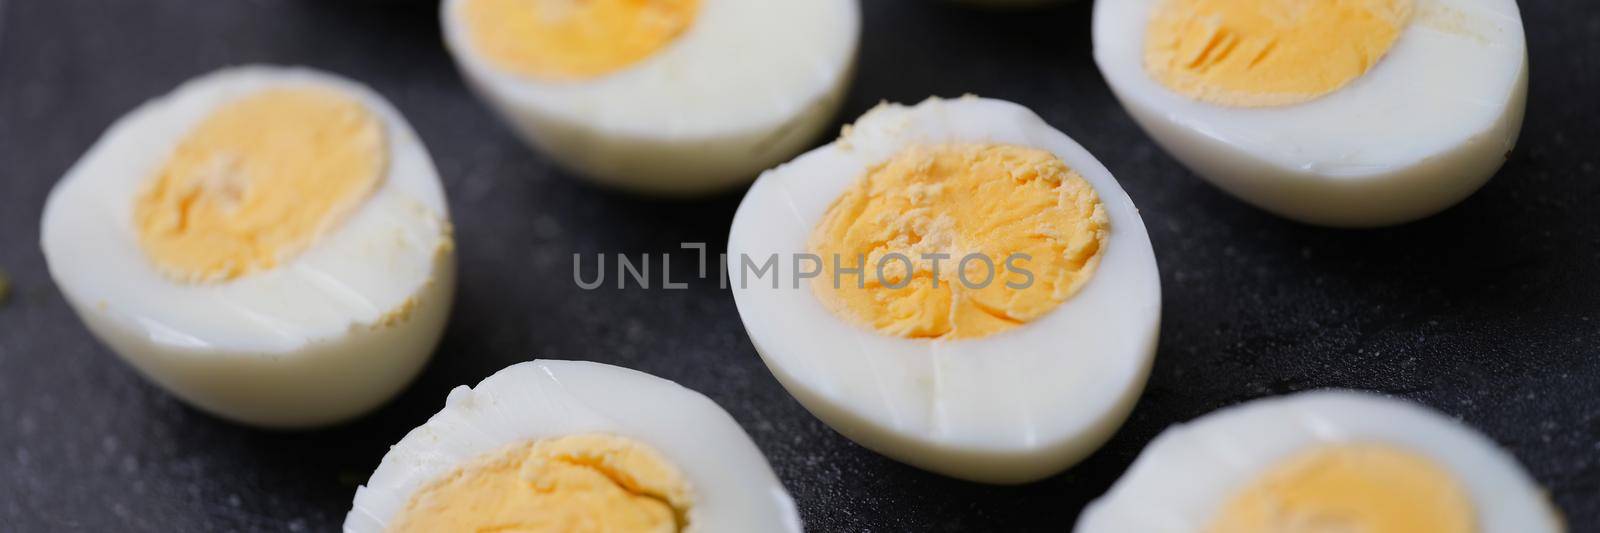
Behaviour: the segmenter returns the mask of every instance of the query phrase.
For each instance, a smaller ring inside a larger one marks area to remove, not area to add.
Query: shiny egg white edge
[[[419,372],[441,335],[454,293],[455,261],[444,195],[428,153],[401,114],[370,89],[341,77],[304,68],[254,65],[228,68],[190,80],[168,94],[148,102],[117,120],[51,191],[42,216],[41,244],[51,276],[73,309],[95,335],[142,374],[197,407],[227,419],[267,427],[310,427],[339,422],[373,409],[397,392]],[[136,242],[130,217],[134,195],[187,132],[219,104],[260,89],[285,85],[328,87],[359,99],[383,121],[390,158],[385,182],[343,223],[295,258],[275,269],[220,284],[178,284],[156,271]],[[385,315],[410,305],[410,312],[396,323],[384,325]],[[385,252],[401,256],[391,265],[369,255]]]
[[[633,192],[670,196],[701,195],[745,183],[761,171],[793,156],[808,146],[835,117],[854,74],[862,19],[858,0],[815,0],[807,2],[762,2],[746,0],[702,0],[700,19],[660,52],[622,70],[590,80],[556,82],[539,80],[501,69],[476,52],[458,13],[467,0],[442,1],[440,11],[445,43],[471,89],[496,112],[519,137],[565,167],[600,184]],[[727,86],[742,87],[741,98],[709,98],[692,102],[683,97],[687,87],[704,87],[692,94],[723,95]],[[817,42],[816,35],[839,35],[839,42]]]
[[[1526,105],[1528,69],[1525,35],[1515,0],[1418,0],[1419,13],[1471,14],[1458,34],[1415,19],[1387,55],[1367,73],[1340,90],[1312,102],[1293,106],[1251,109],[1211,105],[1179,95],[1152,79],[1144,68],[1143,42],[1150,11],[1157,0],[1096,1],[1093,17],[1094,57],[1105,79],[1126,110],[1155,141],[1195,173],[1240,199],[1286,218],[1312,224],[1337,227],[1374,227],[1403,223],[1429,216],[1456,204],[1483,186],[1501,167],[1518,140]],[[1473,54],[1453,53],[1456,48],[1479,45]],[[1484,76],[1485,64],[1496,65],[1499,72]],[[1298,148],[1279,149],[1286,139]],[[1504,68],[1517,61],[1517,69]]]
[[[1139,531],[1181,533],[1201,531],[1228,498],[1280,460],[1314,446],[1358,442],[1382,443],[1400,447],[1431,459],[1450,472],[1467,492],[1478,514],[1479,530],[1485,533],[1553,533],[1565,531],[1565,525],[1540,488],[1513,457],[1490,440],[1456,420],[1409,401],[1365,392],[1341,390],[1323,390],[1252,401],[1223,409],[1168,429],[1155,438],[1104,496],[1090,504],[1078,519],[1076,533]]]
[[[1021,483],[1049,476],[1075,463],[1107,440],[1126,418],[1143,387],[1154,357],[1160,322],[1160,281],[1148,236],[1137,209],[1106,168],[1080,146],[1021,105],[971,96],[952,100],[931,99],[913,107],[885,104],[865,115],[838,140],[762,175],[737,210],[729,239],[727,266],[737,306],[755,348],[777,379],[808,410],[847,437],[891,458],[944,475],[991,483]],[[738,275],[745,254],[758,264],[774,253],[786,264],[795,253],[808,252],[807,239],[827,208],[868,170],[914,143],[1003,142],[1044,149],[1055,154],[1093,185],[1110,217],[1110,236],[1096,273],[1073,298],[1029,325],[985,338],[946,342],[894,338],[847,323],[828,312],[812,294],[809,279],[794,285],[787,276],[775,290],[767,279],[752,282]],[[1052,349],[1066,341],[1073,348]]]
[[[752,531],[802,532],[796,506],[762,454],[733,417],[706,396],[665,379],[621,367],[583,361],[537,360],[509,366],[472,387],[461,386],[451,391],[443,408],[391,447],[368,481],[357,489],[342,529],[348,533],[380,532],[390,525],[419,488],[473,459],[513,443],[585,433],[603,433],[634,439],[653,448],[686,475],[694,495],[686,532]]]

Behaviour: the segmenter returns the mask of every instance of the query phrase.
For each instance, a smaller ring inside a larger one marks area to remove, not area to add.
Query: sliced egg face
[[[762,170],[798,154],[825,127],[838,107],[853,70],[861,25],[858,0],[650,0],[447,0],[441,7],[446,42],[469,84],[528,142],[568,168],[605,185],[645,193],[684,195],[712,192],[745,182]]]
[[[1155,533],[1308,531],[1538,533],[1566,530],[1536,484],[1512,457],[1482,435],[1448,417],[1409,402],[1368,393],[1321,391],[1250,402],[1222,410],[1169,429],[1156,438],[1107,494],[1087,507],[1075,528],[1078,533],[1141,531]]]
[[[1519,135],[1525,106],[1528,69],[1522,23],[1515,0],[1120,0],[1096,2],[1093,24],[1095,59],[1111,88],[1135,120],[1162,146],[1197,174],[1238,197],[1279,215],[1314,224],[1358,227],[1394,224],[1425,217],[1455,204],[1481,187],[1503,164]]]
[[[302,427],[332,423],[366,412],[391,397],[421,369],[441,334],[454,295],[454,242],[443,190],[428,153],[400,114],[376,93],[354,82],[312,70],[258,66],[227,69],[198,78],[124,116],[70,169],[49,196],[42,220],[42,245],[52,277],[91,332],[152,381],[199,408],[236,421],[271,427]]]
[[[589,362],[538,360],[508,367],[472,388],[462,386],[451,392],[444,408],[392,447],[368,482],[357,490],[343,529],[347,532],[512,530],[538,532],[597,531],[800,532],[801,526],[794,504],[755,445],[732,418],[708,398],[672,382],[632,370]]]
[[[1103,443],[1125,418],[1144,384],[1157,342],[1161,298],[1158,273],[1148,237],[1137,210],[1109,172],[1084,149],[1025,108],[1003,101],[967,97],[954,100],[931,99],[916,106],[884,105],[866,114],[836,141],[761,175],[737,210],[730,237],[727,269],[740,314],[755,347],[779,381],[812,413],[858,443],[900,461],[946,475],[985,482],[1016,483],[1043,478],[1069,466]]]

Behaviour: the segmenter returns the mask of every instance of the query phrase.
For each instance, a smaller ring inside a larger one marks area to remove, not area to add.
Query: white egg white
[[[1281,216],[1313,224],[1347,227],[1368,227],[1401,223],[1425,217],[1459,202],[1483,186],[1505,162],[1520,132],[1525,106],[1528,69],[1522,21],[1515,0],[1417,0],[1416,15],[1390,51],[1371,70],[1342,89],[1314,101],[1283,107],[1241,108],[1202,103],[1170,90],[1147,74],[1144,64],[1145,33],[1153,9],[1162,0],[1103,0],[1096,3],[1093,22],[1094,55],[1102,74],[1128,112],[1161,146],[1197,174],[1235,196]]]
[[[381,532],[394,521],[418,489],[464,463],[516,442],[598,432],[633,439],[653,448],[684,474],[694,492],[686,532],[800,532],[801,525],[795,505],[758,449],[733,418],[707,397],[667,380],[633,370],[591,362],[538,360],[507,367],[472,387],[460,386],[451,392],[444,408],[392,446],[366,484],[358,488],[343,527],[346,533]]]
[[[1017,483],[1043,478],[1070,466],[1103,443],[1125,419],[1144,384],[1157,343],[1161,301],[1159,276],[1148,235],[1136,208],[1107,169],[1079,145],[1024,107],[1004,101],[966,97],[954,100],[931,99],[913,107],[883,105],[863,116],[840,139],[760,176],[738,209],[731,231],[727,266],[740,315],[755,347],[775,376],[813,414],[856,442],[902,462],[947,475],[984,482]],[[796,281],[792,275],[756,279],[739,274],[745,257],[758,264],[775,254],[786,273],[793,255],[809,252],[807,239],[829,206],[867,171],[912,145],[957,142],[1005,143],[1048,150],[1092,184],[1110,217],[1109,237],[1098,268],[1080,292],[1043,317],[1021,327],[984,338],[949,341],[914,340],[888,336],[847,323],[831,313],[813,294],[810,283],[831,282],[828,275]]]
[[[1157,533],[1202,532],[1229,497],[1284,458],[1317,446],[1342,443],[1372,443],[1392,445],[1435,461],[1461,483],[1475,508],[1480,533],[1552,533],[1566,530],[1538,487],[1512,456],[1464,424],[1411,402],[1368,393],[1346,391],[1319,391],[1253,401],[1221,410],[1164,431],[1141,454],[1126,474],[1105,495],[1085,509],[1077,524],[1076,533],[1120,533],[1130,531]]]
[[[460,13],[466,0],[445,0],[441,15],[446,44],[470,86],[528,142],[561,164],[601,184],[632,191],[668,195],[689,195],[713,192],[748,181],[759,172],[800,152],[823,130],[838,109],[853,71],[860,30],[859,0],[703,0],[696,20],[681,36],[654,55],[620,71],[594,79],[579,81],[544,81],[502,70],[474,50]]]
[[[328,424],[363,414],[390,398],[418,373],[441,335],[454,293],[455,259],[445,196],[428,153],[404,118],[378,94],[350,80],[302,68],[251,66],[226,69],[191,80],[164,97],[150,101],[117,121],[56,185],[44,209],[41,242],[51,275],[69,303],[95,336],[148,378],[196,407],[235,421],[270,427],[301,427]],[[218,283],[184,283],[160,273],[140,246],[133,225],[134,199],[187,133],[220,106],[269,88],[306,86],[333,89],[363,102],[384,124],[389,154],[387,173],[379,188],[341,223],[299,255],[273,269]]]

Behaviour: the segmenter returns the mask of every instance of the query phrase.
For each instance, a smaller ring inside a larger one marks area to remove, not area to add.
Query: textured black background
[[[0,530],[294,531],[334,529],[387,447],[441,406],[448,388],[475,382],[508,364],[536,357],[588,359],[641,369],[704,392],[733,414],[768,456],[813,530],[1065,530],[1085,503],[1103,492],[1161,428],[1249,398],[1322,387],[1354,387],[1406,396],[1463,419],[1516,453],[1580,532],[1600,529],[1600,176],[1600,7],[1588,0],[1522,2],[1534,65],[1528,119],[1521,144],[1497,179],[1458,207],[1420,223],[1374,231],[1325,230],[1283,221],[1234,200],[1198,180],[1156,148],[1115,103],[1090,60],[1088,1],[1030,12],[983,12],[922,0],[867,0],[860,73],[841,118],[854,117],[881,99],[909,102],[970,92],[1024,102],[1097,154],[1141,207],[1159,258],[1166,301],[1160,353],[1145,396],[1115,440],[1079,466],[1044,482],[1013,488],[954,481],[897,464],[856,446],[811,417],[770,377],[746,340],[730,294],[704,282],[683,291],[580,291],[571,281],[571,253],[672,252],[685,240],[722,245],[740,193],[679,204],[627,197],[582,185],[515,141],[465,90],[441,45],[433,5],[392,1],[0,0],[0,265],[15,281],[10,300],[0,306]],[[188,408],[141,379],[89,336],[52,285],[37,244],[39,215],[48,189],[114,118],[193,75],[244,62],[307,64],[368,82],[402,109],[433,153],[445,182],[458,232],[461,273],[458,301],[442,347],[419,381],[387,407],[354,423],[318,432],[269,433],[218,421]],[[691,272],[692,253],[673,270]]]

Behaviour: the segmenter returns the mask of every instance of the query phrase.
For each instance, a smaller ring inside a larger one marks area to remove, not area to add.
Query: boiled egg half
[[[1238,197],[1276,214],[1314,224],[1351,227],[1390,225],[1425,217],[1455,204],[1480,188],[1504,164],[1518,137],[1524,114],[1528,73],[1526,45],[1518,6],[1514,0],[1103,0],[1096,3],[1093,22],[1094,55],[1101,72],[1130,114],[1158,143],[1197,174]]]
[[[1218,411],[1161,433],[1106,495],[1086,508],[1075,529],[1079,533],[1118,533],[1131,531],[1166,533],[1366,532],[1371,533],[1556,533],[1566,529],[1539,488],[1511,455],[1457,420],[1403,400],[1362,392],[1318,391],[1250,402]]]
[[[317,426],[352,418],[389,399],[421,369],[441,334],[454,294],[454,242],[443,190],[427,151],[401,115],[378,94],[352,81],[308,69],[255,66],[225,69],[196,79],[120,118],[64,176],[48,197],[42,220],[42,246],[53,280],[93,334],[149,379],[197,407],[231,420],[271,427]]]
[[[1106,168],[1080,146],[1024,107],[999,100],[966,97],[953,100],[931,99],[915,106],[881,105],[847,128],[838,140],[761,175],[734,216],[726,265],[738,309],[755,348],[782,385],[816,416],[856,442],[895,459],[942,474],[984,482],[1017,483],[1043,478],[1068,467],[1104,442],[1124,420],[1145,382],[1157,341],[1161,299],[1158,272],[1148,236],[1136,208]]]
[[[563,165],[599,183],[636,192],[676,195],[705,193],[747,182],[762,170],[801,152],[833,117],[852,73],[860,30],[859,0],[448,0],[442,3],[442,22],[447,45],[469,84],[529,143]]]
[[[343,528],[347,533],[472,531],[569,532],[801,532],[796,507],[757,448],[733,419],[707,397],[669,381],[629,369],[589,362],[540,360],[509,366],[471,388],[463,386],[451,391],[444,408],[391,447],[367,483],[358,489]]]

